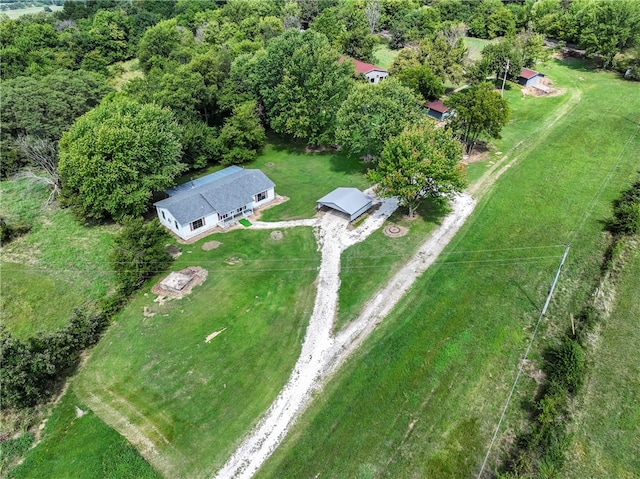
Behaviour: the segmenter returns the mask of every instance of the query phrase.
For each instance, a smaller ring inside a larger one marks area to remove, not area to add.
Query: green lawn
[[[379,66],[383,68],[388,69],[391,65],[396,56],[398,55],[401,50],[393,50],[389,49],[386,45],[377,45],[374,49],[374,63]]]
[[[72,388],[79,398],[111,426],[116,426],[123,417],[132,424],[134,429],[118,429],[139,447],[143,445],[142,436],[151,441],[159,454],[145,456],[162,472],[173,477],[197,477],[212,473],[220,466],[245,431],[252,426],[284,385],[297,358],[314,299],[314,286],[319,258],[311,228],[297,228],[284,231],[284,238],[278,242],[270,238],[270,231],[245,229],[212,236],[183,248],[183,254],[174,264],[175,271],[193,265],[208,269],[208,278],[188,296],[161,305],[154,301],[155,296],[147,290],[136,296],[95,348],[91,358],[74,381]],[[213,239],[223,242],[221,246],[211,251],[203,251],[202,244]],[[209,343],[204,342],[207,336],[216,331],[223,331]]]
[[[72,392],[68,392],[63,398],[48,421],[36,454],[30,453],[22,464],[11,472],[7,477],[18,479],[60,478],[71,479],[82,479],[86,478],[99,479],[131,478],[140,479],[159,479],[160,477],[126,440],[102,421],[81,402]],[[80,417],[77,416],[76,406],[87,413]]]
[[[0,266],[2,293],[0,297],[3,313],[3,320],[11,331],[21,337],[27,337],[39,330],[50,331],[65,324],[73,308],[85,302],[100,299],[113,284],[113,277],[106,263],[111,237],[117,226],[86,227],[75,220],[69,210],[62,210],[56,205],[45,206],[48,191],[41,186],[26,180],[0,182],[0,192],[2,199],[0,206],[0,215],[10,223],[16,222],[33,225],[28,233],[3,246],[0,252]]]
[[[316,201],[337,187],[353,187],[364,189],[370,186],[370,182],[363,176],[368,166],[358,159],[353,159],[334,151],[308,154],[304,153],[303,148],[297,148],[286,145],[282,142],[275,142],[267,146],[262,155],[253,163],[246,167],[251,168],[260,168],[276,185],[275,190],[277,194],[291,198],[287,202],[264,211],[261,219],[265,221],[286,220],[313,217],[316,212]]]
[[[407,210],[403,208],[398,209],[387,221],[407,229],[407,234],[401,237],[393,238],[386,236],[383,231],[384,227],[374,233],[363,242],[351,246],[343,253],[340,277],[341,283],[339,292],[338,315],[337,321],[334,329],[338,330],[347,323],[356,318],[365,304],[409,258],[423,242],[425,238],[441,220],[447,209],[443,206],[438,206],[427,203],[420,208],[418,212],[419,216],[411,220],[406,218]]]
[[[44,6],[37,6],[33,7],[29,7],[18,9],[4,10],[0,11],[0,14],[5,14],[11,19],[15,19],[27,14],[35,14],[39,13],[44,12]],[[62,11],[64,6],[53,5],[49,5],[49,8],[54,12]]]
[[[623,153],[623,148],[640,120],[640,97],[635,84],[623,82],[610,74],[581,71],[578,63],[567,66],[553,64],[559,78],[575,81],[583,96],[552,128],[540,130],[529,139],[536,147],[522,150],[522,158],[500,178],[436,265],[420,278],[406,298],[316,400],[258,476],[262,478],[335,477],[468,477],[477,474],[502,408],[563,251],[563,244],[571,240],[572,248],[547,318],[542,324],[530,357],[537,360],[548,336],[568,325],[569,312],[578,310],[599,274],[599,251],[603,250],[602,220],[609,216],[610,202],[635,174],[640,143],[638,135]],[[527,374],[522,378],[489,463],[491,469],[514,430],[518,430],[527,414],[519,405],[531,400],[536,382]]]
[[[493,41],[484,39],[469,37],[465,37],[464,40],[465,45],[468,49],[468,56],[470,59],[475,61],[481,59],[481,52],[484,47],[488,44],[493,43]]]
[[[564,478],[568,479],[591,478],[640,478],[640,452],[638,440],[640,436],[640,363],[640,331],[637,324],[640,317],[639,285],[640,271],[640,248],[636,246],[627,260],[623,274],[617,282],[617,292],[610,317],[603,322],[603,326],[595,345],[589,352],[592,359],[586,383],[580,398],[577,402],[574,429],[574,441],[568,452]]]

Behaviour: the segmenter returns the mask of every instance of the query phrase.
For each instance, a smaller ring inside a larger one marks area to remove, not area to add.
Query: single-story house
[[[427,105],[427,115],[439,121],[443,121],[447,119],[452,113],[451,107],[446,106],[441,99],[440,99],[429,102]]]
[[[535,87],[540,83],[540,79],[544,77],[544,74],[527,68],[522,68],[521,72],[518,78],[518,84],[528,87]]]
[[[178,236],[185,240],[210,230],[217,226],[227,227],[236,223],[238,218],[251,215],[255,209],[273,201],[275,197],[274,189],[275,185],[262,171],[255,169],[246,169],[236,166],[232,166],[192,181],[180,185],[166,191],[169,197],[155,203],[158,217],[161,223]]]
[[[317,201],[317,208],[327,207],[344,213],[349,216],[350,221],[354,220],[371,208],[372,202],[372,198],[356,188],[348,187],[339,187],[334,190]]]
[[[344,62],[346,59],[350,60],[354,63],[355,71],[356,75],[363,75],[370,83],[375,84],[387,78],[389,74],[389,72],[381,67],[344,56],[341,56],[338,61],[340,63]]]

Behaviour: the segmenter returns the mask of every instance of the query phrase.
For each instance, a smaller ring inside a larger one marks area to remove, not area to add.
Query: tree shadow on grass
[[[333,152],[330,158],[331,170],[335,172],[343,173],[347,175],[351,175],[358,174],[365,175],[368,170],[373,167],[372,163],[366,163],[360,159],[349,157],[346,154],[338,152]]]
[[[436,202],[432,200],[427,200],[420,205],[416,212],[416,217],[412,219],[407,218],[409,208],[400,206],[390,217],[388,221],[405,226],[410,226],[413,222],[420,221],[427,223],[441,224],[444,218],[451,210],[449,203]]]
[[[551,62],[556,66],[560,66],[568,68],[571,70],[583,72],[592,72],[597,70],[598,66],[596,62],[590,59],[585,59],[570,57],[566,57],[562,59],[554,58]]]

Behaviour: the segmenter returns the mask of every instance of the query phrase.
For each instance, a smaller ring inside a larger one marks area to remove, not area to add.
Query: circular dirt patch
[[[402,237],[408,233],[408,228],[400,226],[394,224],[390,224],[384,227],[383,233],[387,236],[394,238],[398,237]]]
[[[283,239],[283,232],[278,230],[276,230],[270,233],[271,240],[272,239],[276,241],[279,241]]]
[[[265,166],[270,167],[271,167],[275,166],[275,163],[273,162],[269,162],[265,163]]]
[[[222,243],[218,241],[207,241],[209,242],[205,242],[202,246],[203,251],[209,251],[218,248]]]
[[[230,265],[234,265],[238,264],[242,262],[242,258],[241,258],[237,256],[233,256],[228,258],[227,259],[225,262]]]

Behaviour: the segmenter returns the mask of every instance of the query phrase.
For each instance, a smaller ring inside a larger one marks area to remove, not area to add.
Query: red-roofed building
[[[533,70],[526,68],[522,68],[521,72],[518,79],[518,83],[524,86],[533,87],[537,86],[541,78],[545,76],[543,74]]]
[[[341,63],[347,60],[351,60],[354,64],[356,75],[362,75],[371,83],[375,84],[385,79],[389,75],[388,71],[378,66],[368,63],[364,62],[344,56],[341,56],[338,62]]]
[[[427,115],[437,120],[443,121],[452,114],[452,110],[448,106],[444,105],[443,101],[440,99],[429,102],[427,105]]]

